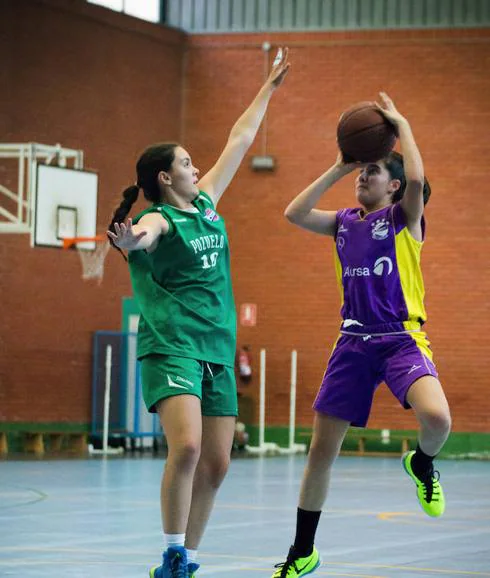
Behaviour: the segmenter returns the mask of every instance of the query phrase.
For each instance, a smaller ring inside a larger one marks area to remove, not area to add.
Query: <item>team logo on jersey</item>
[[[204,214],[204,218],[212,222],[218,221],[220,217],[219,216],[213,209],[207,208],[206,207]]]
[[[337,237],[337,245],[339,249],[342,249],[345,245],[345,238],[341,236]]]
[[[383,218],[376,220],[372,225],[372,238],[376,240],[383,240],[387,238],[389,233],[389,221]]]
[[[393,264],[392,260],[388,257],[381,257],[376,260],[374,264],[373,273],[378,276],[382,276],[384,274],[390,275],[393,270]]]

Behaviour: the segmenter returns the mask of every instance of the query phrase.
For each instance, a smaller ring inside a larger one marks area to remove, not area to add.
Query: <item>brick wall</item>
[[[178,139],[181,127],[181,87],[184,35],[78,0],[52,0],[21,2],[6,0],[0,7],[0,51],[5,82],[2,86],[2,113],[0,131],[2,142],[37,142],[84,149],[85,167],[99,172],[98,230],[103,232],[123,189],[135,181],[135,162],[140,151],[149,143],[165,139]],[[30,249],[28,235],[1,235],[2,335],[0,386],[0,421],[90,421],[92,332],[98,329],[115,330],[120,329],[121,297],[132,293],[124,260],[114,251],[107,257],[105,279],[101,286],[81,280],[81,266],[77,253],[45,248]],[[17,186],[8,181],[1,184]]]
[[[332,241],[290,225],[281,215],[289,201],[336,159],[335,127],[341,111],[357,101],[375,99],[379,90],[387,91],[411,121],[434,193],[427,209],[428,235],[423,255],[429,321],[426,325],[443,385],[451,404],[456,431],[486,431],[490,429],[487,362],[489,317],[488,212],[489,147],[487,135],[490,124],[489,90],[490,38],[488,31],[425,31],[271,35],[196,36],[192,38],[186,78],[186,106],[185,141],[202,171],[211,166],[234,119],[253,97],[260,84],[263,72],[262,40],[290,45],[292,71],[270,105],[267,127],[267,152],[278,159],[275,174],[252,173],[246,161],[221,202],[220,210],[227,219],[232,246],[232,259],[237,306],[245,302],[258,304],[258,323],[255,328],[239,327],[239,343],[252,345],[257,368],[260,347],[267,348],[267,424],[287,424],[289,403],[289,357],[291,349],[298,349],[298,380],[297,423],[311,424],[311,407],[339,325],[339,298],[333,271]],[[410,428],[417,426],[411,412],[404,412],[384,386],[378,390],[370,423],[371,427]],[[353,177],[346,177],[319,206],[334,209],[353,205]],[[261,154],[263,143],[260,134],[250,154]],[[258,398],[258,374],[247,395]]]
[[[335,161],[335,127],[340,112],[356,101],[375,98],[379,90],[386,90],[412,122],[434,193],[427,210],[428,237],[423,256],[429,318],[427,326],[442,380],[452,406],[456,431],[489,431],[490,406],[486,366],[489,276],[488,271],[488,146],[490,34],[482,30],[203,36],[187,38],[183,35],[78,1],[42,0],[19,4],[10,0],[2,4],[1,26],[6,28],[1,52],[9,82],[3,96],[8,114],[0,120],[4,142],[34,141],[85,149],[87,167],[100,171],[99,225],[102,230],[121,190],[134,180],[134,162],[140,149],[153,141],[181,139],[202,173],[209,169],[224,145],[229,128],[255,95],[264,77],[262,40],[290,45],[293,68],[283,88],[274,96],[267,122],[267,152],[277,157],[277,169],[273,174],[253,173],[248,166],[251,155],[264,152],[262,132],[222,201],[219,210],[228,220],[236,301],[258,304],[258,326],[239,329],[239,342],[251,345],[257,367],[259,348],[267,348],[268,392],[267,422],[284,425],[288,415],[290,349],[299,350],[297,423],[308,425],[312,420],[311,406],[339,325],[339,299],[333,272],[331,240],[293,228],[281,215],[291,198]],[[11,421],[89,421],[91,338],[93,330],[120,328],[121,297],[130,294],[129,278],[123,261],[114,251],[108,258],[102,286],[82,282],[77,254],[29,247],[27,235],[2,235],[2,313],[4,341],[0,388],[0,419]],[[377,396],[370,424],[374,427],[414,428],[413,418],[382,388]],[[337,208],[353,204],[352,178],[346,178],[320,206]],[[256,399],[259,384],[256,378],[247,393]]]

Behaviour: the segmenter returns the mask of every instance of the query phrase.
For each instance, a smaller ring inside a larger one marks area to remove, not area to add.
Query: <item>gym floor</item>
[[[150,457],[125,457],[107,459],[22,461],[8,460],[0,463],[0,576],[48,578],[146,578],[149,566],[159,563],[162,546],[158,498],[163,459]],[[359,578],[490,577],[490,462],[468,461],[440,461],[437,465],[446,494],[448,510],[440,520],[433,520],[424,515],[416,502],[415,487],[401,468],[399,459],[340,457],[336,465],[327,506],[321,520],[316,543],[324,562],[314,575]],[[221,490],[199,554],[200,576],[270,577],[275,563],[283,561],[294,534],[296,504],[305,456],[278,457],[233,459],[229,474]]]

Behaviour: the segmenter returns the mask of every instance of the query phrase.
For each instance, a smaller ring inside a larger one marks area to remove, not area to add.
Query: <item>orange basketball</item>
[[[369,101],[356,104],[343,113],[339,121],[337,129],[337,137],[338,145],[346,160],[353,160],[363,162],[374,162],[387,156],[395,145],[397,136],[395,127],[385,119],[374,103]]]

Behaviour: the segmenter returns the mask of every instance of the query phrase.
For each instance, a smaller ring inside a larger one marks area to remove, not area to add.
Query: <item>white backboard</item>
[[[34,205],[34,224],[31,236],[31,246],[58,247],[63,247],[63,238],[74,237],[92,237],[96,236],[97,200],[98,174],[90,171],[39,164],[37,166]],[[95,249],[95,242],[85,242],[77,246],[83,249]]]

